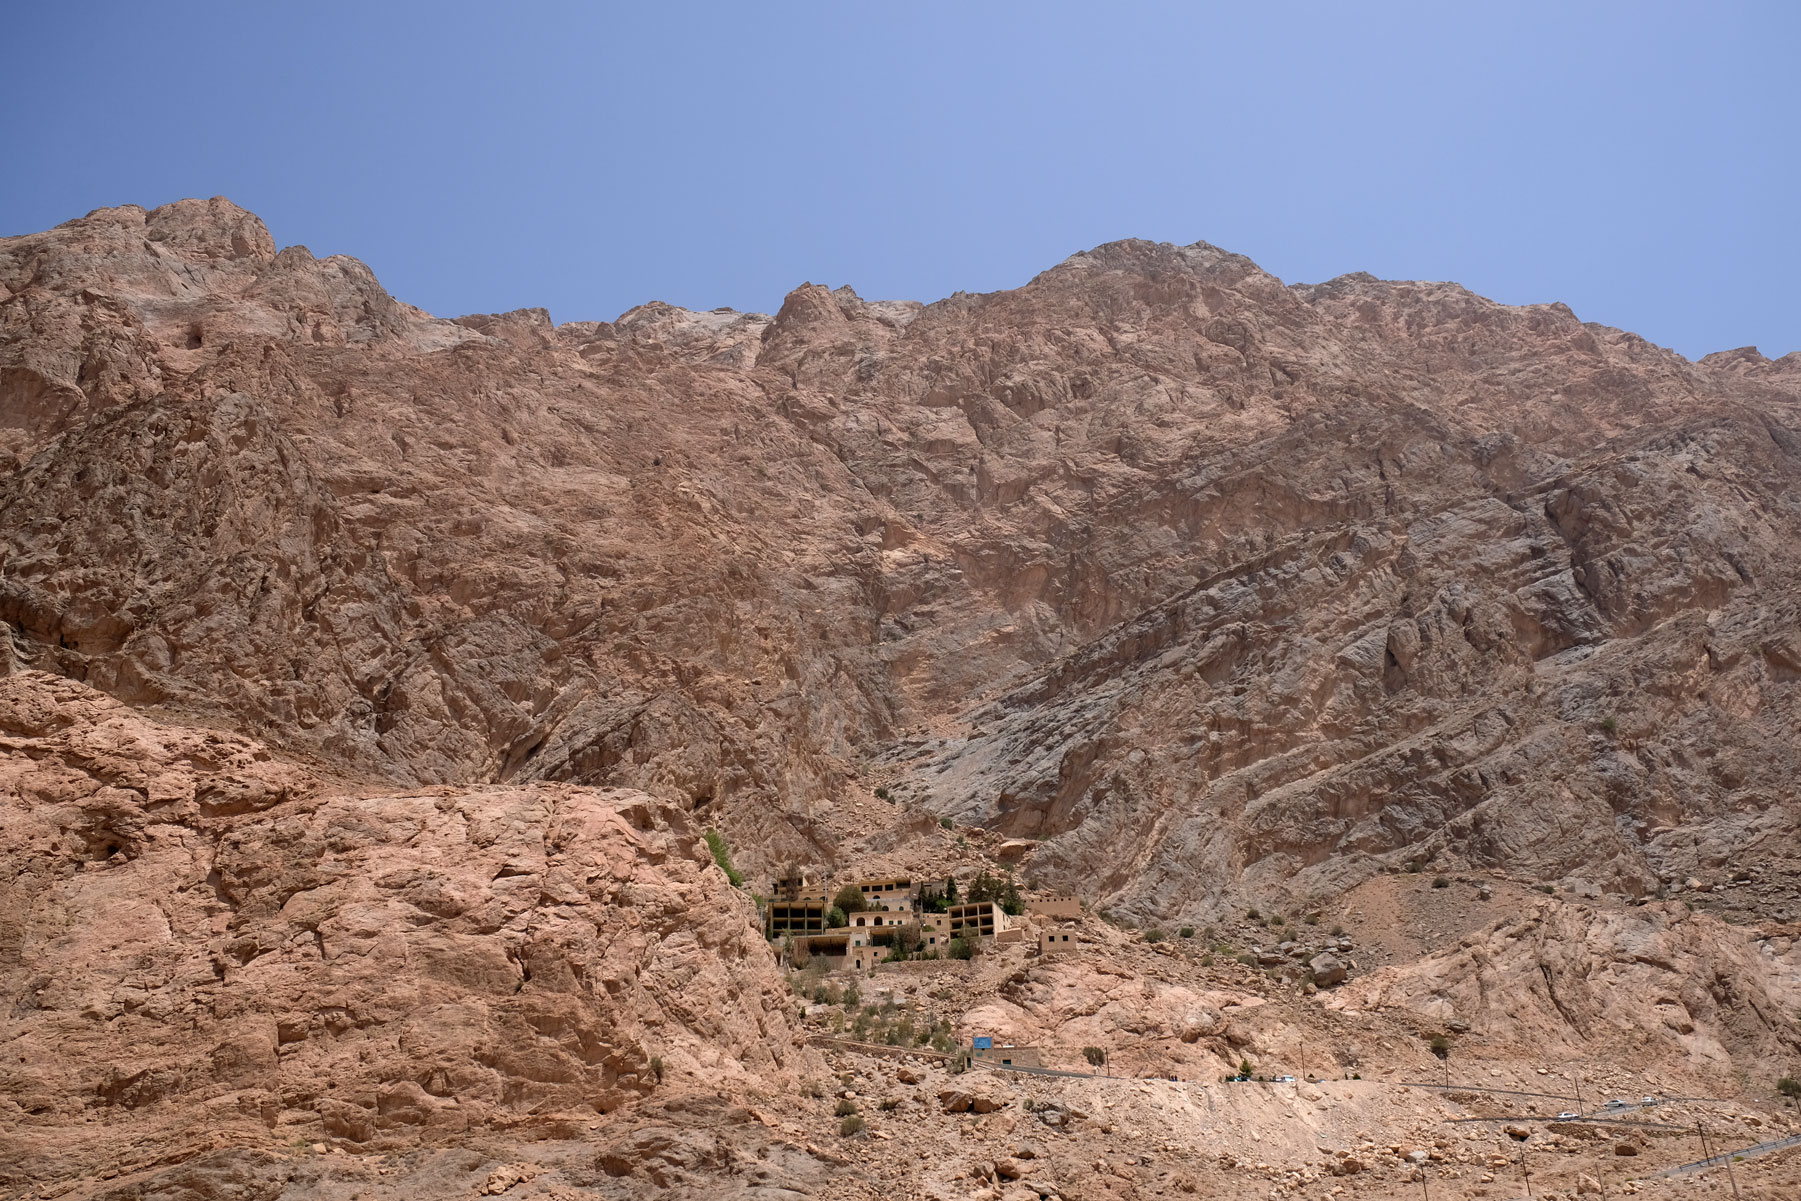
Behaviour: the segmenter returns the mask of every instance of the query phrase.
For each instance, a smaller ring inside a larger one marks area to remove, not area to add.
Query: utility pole
[[[1725,1153],[1726,1166],[1733,1195],[1736,1201],[1738,1201],[1740,1195],[1736,1185],[1736,1180],[1732,1162],[1732,1152],[1728,1149]]]
[[[1732,1191],[1735,1199],[1740,1197],[1736,1184],[1735,1173],[1733,1169],[1731,1152],[1727,1151],[1723,1156],[1727,1170]],[[1705,1132],[1702,1124],[1698,1119],[1697,1124],[1697,1130],[1702,1140],[1705,1159],[1709,1160],[1713,1157],[1707,1146]]]
[[[1580,1088],[1580,1076],[1578,1072],[1571,1076],[1575,1087],[1577,1106],[1577,1113],[1579,1117],[1583,1115],[1584,1109]]]
[[[1421,1172],[1421,1176],[1422,1190],[1425,1201],[1430,1201],[1430,1197],[1428,1183],[1429,1170],[1426,1164],[1420,1164]]]
[[[1523,1142],[1520,1147],[1520,1164],[1528,1198],[1532,1198],[1534,1196],[1531,1185],[1526,1160],[1525,1147]]]

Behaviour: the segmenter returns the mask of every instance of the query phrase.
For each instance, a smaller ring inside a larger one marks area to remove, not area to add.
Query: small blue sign
[[[977,1036],[972,1039],[972,1049],[991,1049],[993,1044],[991,1036]]]

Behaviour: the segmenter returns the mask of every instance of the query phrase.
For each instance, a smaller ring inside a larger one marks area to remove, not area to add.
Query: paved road
[[[1650,1174],[1647,1178],[1666,1177],[1702,1171],[1710,1167],[1726,1165],[1728,1159],[1743,1160],[1785,1148],[1801,1145],[1801,1135],[1793,1135],[1781,1139],[1755,1144]]]

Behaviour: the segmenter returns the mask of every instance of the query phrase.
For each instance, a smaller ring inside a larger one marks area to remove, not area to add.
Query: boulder
[[[1313,981],[1316,986],[1329,987],[1342,983],[1348,976],[1348,970],[1342,960],[1329,952],[1323,952],[1310,960],[1309,967],[1313,974]]]

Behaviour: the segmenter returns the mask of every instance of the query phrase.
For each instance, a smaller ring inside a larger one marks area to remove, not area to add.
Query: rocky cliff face
[[[0,682],[0,788],[0,991],[11,1006],[0,1084],[12,1185],[142,1169],[211,1147],[215,1138],[310,1142],[321,1131],[371,1151],[444,1144],[492,1127],[542,1135],[574,1130],[661,1091],[767,1092],[805,1065],[780,976],[757,934],[749,898],[725,885],[686,814],[643,794],[538,783],[378,794],[348,789],[237,735],[156,725],[91,689],[63,678],[21,671]]]
[[[1738,351],[1694,363],[1554,306],[1502,307],[1449,284],[1388,283],[1364,276],[1290,287],[1215,247],[1116,243],[1072,258],[1012,292],[910,305],[803,285],[774,317],[644,306],[615,322],[553,326],[540,310],[443,322],[390,299],[360,263],[277,247],[255,217],[219,200],[100,211],[46,233],[0,241],[0,401],[13,468],[0,485],[0,604],[18,660],[142,705],[225,720],[274,744],[402,784],[565,781],[641,788],[732,827],[758,860],[832,857],[825,812],[873,761],[905,801],[1043,842],[1027,869],[1133,911],[1204,915],[1237,896],[1320,895],[1406,859],[1497,865],[1643,894],[1693,869],[1792,841],[1801,421],[1801,362]]]
[[[1118,1053],[1133,1071],[1215,1074],[1328,1046],[1335,1074],[1417,1079],[1440,1024],[1514,1087],[1543,1075],[1543,1048],[1585,1057],[1611,1088],[1714,1094],[1728,1072],[1758,1079],[1796,1047],[1801,732],[1801,359],[1736,350],[1694,363],[1554,306],[1502,307],[1454,286],[1348,278],[1290,287],[1218,248],[1122,242],[1077,255],[1014,291],[916,305],[804,284],[772,316],[642,305],[613,322],[554,325],[541,309],[440,320],[390,298],[362,263],[278,246],[256,218],[220,199],[106,211],[0,245],[0,996],[0,1137],[8,1187],[109,1198],[418,1196],[528,1185],[519,1196],[961,1196],[1006,1188],[1013,1114],[983,1126],[919,1092],[868,1111],[890,1155],[821,1149],[842,1116],[801,1033],[905,1022]],[[1176,946],[1091,920],[1071,960],[1030,961],[1025,940],[974,963],[896,964],[878,1012],[812,988],[807,1016],[697,836],[723,827],[752,873],[796,864],[967,876],[1001,862],[1126,918],[1203,926]],[[1131,1182],[1235,1197],[1279,1170],[1310,1184],[1323,1143],[1447,1120],[1452,1112],[1347,1087],[1266,1165],[1257,1118],[1217,1164],[1113,1166],[1090,1155],[1141,1142],[1140,1118],[1084,1136],[1081,1079],[1055,1093],[1056,1171],[1081,1195],[1132,1196]],[[839,1093],[911,1082],[837,1050]],[[1220,1098],[1186,1094],[1167,1139],[1193,1140]],[[1303,962],[1323,945],[1330,912],[1337,967],[1320,996]],[[1412,1159],[1360,1195],[1413,1195]],[[987,1158],[958,1167],[941,1151],[967,1141]],[[1259,1092],[1245,1112],[1295,1118]]]

